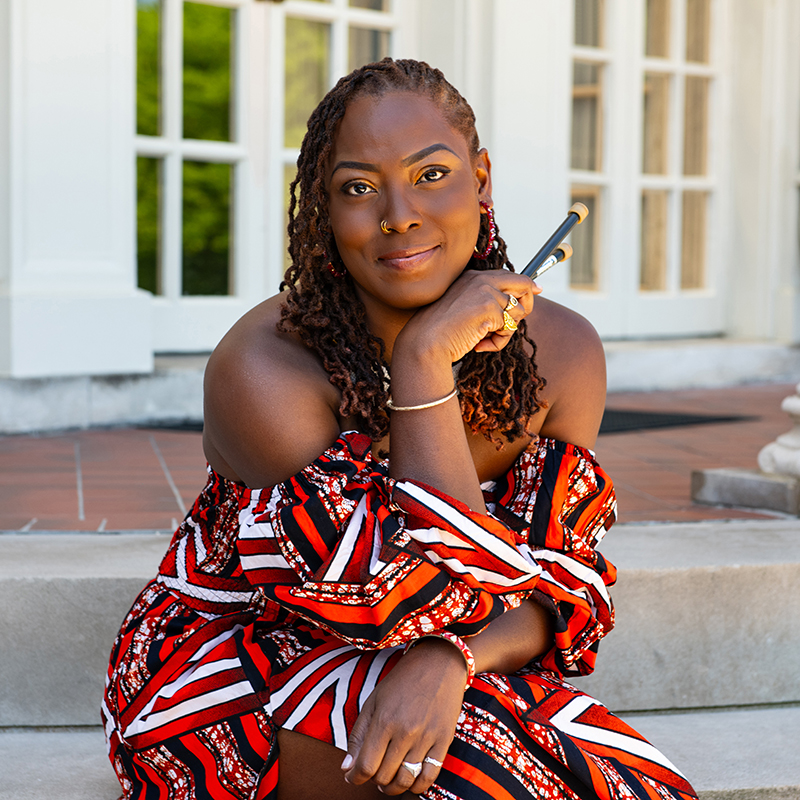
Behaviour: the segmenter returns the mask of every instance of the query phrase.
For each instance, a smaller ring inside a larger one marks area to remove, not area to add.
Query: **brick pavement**
[[[0,530],[151,530],[172,531],[206,480],[200,433],[162,430],[113,429],[66,432],[54,435],[0,437]],[[753,421],[699,425],[602,435],[596,446],[599,461],[615,481],[620,505],[620,522],[667,521],[694,521],[706,519],[773,518],[772,514],[741,509],[717,508],[692,504],[689,494],[691,469],[718,467],[755,468],[758,450],[791,427],[789,417],[779,409],[782,398],[794,393],[794,384],[771,384],[707,390],[611,394],[607,404],[609,408],[709,414],[753,416]]]

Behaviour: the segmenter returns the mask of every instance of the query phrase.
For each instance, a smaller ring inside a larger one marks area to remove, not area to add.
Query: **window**
[[[570,262],[570,285],[572,289],[597,290],[600,286],[600,221],[604,190],[607,182],[604,159],[604,135],[605,83],[610,53],[605,48],[605,0],[574,0],[574,29],[571,142],[570,156],[572,200],[584,203],[589,210],[589,215],[581,225],[574,229],[571,238],[574,254]]]
[[[711,65],[711,0],[646,0],[644,47],[641,206],[640,291],[647,292],[702,290],[708,288],[707,257],[708,212],[714,189],[708,153],[710,107],[713,91],[714,71]]]
[[[285,49],[282,70],[284,78],[283,94],[282,181],[283,202],[280,207],[284,230],[288,205],[289,185],[296,175],[296,162],[310,113],[340,77],[362,65],[391,55],[392,31],[396,25],[389,0],[295,0],[285,11]],[[284,264],[288,266],[287,243],[284,239]]]
[[[237,228],[235,194],[237,175],[244,160],[244,150],[238,142],[241,93],[238,39],[240,8],[247,0],[217,0],[211,3],[200,0],[137,0],[137,248],[138,286],[168,299],[193,296],[224,296],[236,293],[235,237]]]

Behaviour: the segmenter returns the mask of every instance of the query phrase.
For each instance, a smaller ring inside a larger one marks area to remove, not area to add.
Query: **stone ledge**
[[[696,388],[710,388],[760,382],[795,382],[800,371],[800,347],[765,341],[750,341],[721,338],[705,338],[699,339],[604,342],[607,362],[609,391],[645,391]]]
[[[789,744],[800,742],[800,706],[786,706],[749,709],[731,709],[682,713],[622,715],[625,720],[660,749],[686,776],[703,800],[797,800],[800,796],[800,748]]]
[[[92,730],[39,731],[32,729],[0,730],[0,760],[3,776],[0,786],[0,800],[117,800],[121,794],[121,788],[106,753],[103,731],[99,728]]]
[[[154,372],[126,375],[61,377],[20,379],[0,378],[0,435],[87,427],[139,424],[155,422],[178,422],[202,420],[203,377],[207,356],[157,357]]]
[[[800,701],[800,531],[795,520],[677,525],[618,526],[600,551],[619,568],[618,585],[611,591],[617,608],[618,627],[601,645],[596,674],[575,682],[617,712]],[[136,594],[155,573],[170,538],[153,535],[60,534],[0,536],[0,639],[7,646],[0,649],[0,725],[92,725],[97,718],[108,655],[119,625]]]
[[[0,434],[33,432],[106,425],[193,421],[202,420],[202,381],[207,355],[176,354],[156,356],[154,372],[148,374],[27,379],[0,379]],[[700,339],[605,342],[609,392],[710,388],[760,382],[794,382],[800,372],[800,347],[771,342],[743,341],[724,339]]]
[[[800,479],[792,476],[767,473],[756,470],[725,468],[714,469],[694,470],[691,474],[691,496],[695,502],[712,505],[721,505],[772,510],[800,516]]]
[[[661,714],[623,715],[624,719],[663,752],[686,776],[698,792],[700,800],[796,800],[800,795],[800,749],[786,745],[800,740],[800,706]],[[90,730],[54,730],[16,729],[0,731],[0,762],[3,766],[3,780],[0,784],[0,800],[117,800],[120,788],[106,755],[102,730],[98,727]]]

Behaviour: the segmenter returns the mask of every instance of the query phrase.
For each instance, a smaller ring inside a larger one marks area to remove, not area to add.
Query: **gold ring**
[[[504,310],[503,313],[503,317],[504,321],[503,330],[512,331],[516,331],[518,327],[518,324],[508,312]]]
[[[391,228],[389,226],[387,221],[386,220],[382,220],[380,224],[380,228],[381,230],[384,234],[388,234],[391,232]]]
[[[518,305],[518,301],[516,297],[512,295],[508,295],[508,301],[503,311],[508,311],[508,310],[517,306]]]

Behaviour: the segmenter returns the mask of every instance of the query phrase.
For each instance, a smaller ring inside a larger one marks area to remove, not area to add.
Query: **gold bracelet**
[[[410,411],[428,409],[442,404],[453,398],[458,394],[458,390],[455,384],[453,390],[443,398],[428,403],[411,406],[396,406],[393,404],[391,396],[389,398],[387,402],[387,407],[392,411]]]

